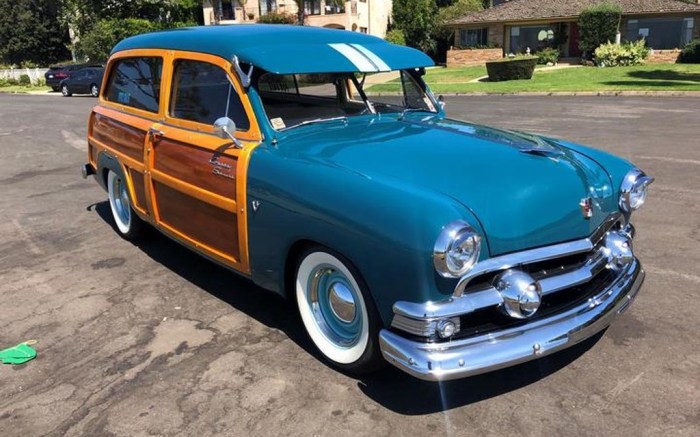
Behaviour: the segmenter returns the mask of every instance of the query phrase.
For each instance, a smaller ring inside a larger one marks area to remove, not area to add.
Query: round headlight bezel
[[[620,193],[619,206],[622,211],[627,214],[639,209],[645,202],[647,195],[648,186],[654,181],[654,178],[648,176],[641,170],[636,168],[631,170],[625,175],[620,188]]]
[[[441,276],[448,278],[458,278],[464,275],[472,269],[479,259],[481,248],[481,236],[467,222],[460,220],[456,220],[445,226],[436,241],[433,254],[434,267]],[[466,257],[458,252],[458,247],[470,246],[473,248]]]

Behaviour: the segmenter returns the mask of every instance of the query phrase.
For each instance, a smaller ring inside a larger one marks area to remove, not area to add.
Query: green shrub
[[[545,65],[549,63],[555,64],[559,61],[560,54],[559,50],[555,48],[544,48],[536,53],[538,60],[538,64],[542,64]]]
[[[19,80],[19,85],[24,86],[31,86],[31,80],[28,74],[21,74]]]
[[[607,3],[602,3],[585,9],[581,12],[578,23],[580,31],[579,48],[584,52],[591,52],[601,45],[608,42],[615,41],[621,18],[622,10],[620,6]]]
[[[526,57],[518,57],[496,61],[488,62],[486,64],[489,80],[493,82],[501,81],[525,79],[531,79],[537,64],[538,58],[534,56],[528,56]]]
[[[17,79],[13,78],[10,78],[6,79],[6,86],[15,86],[19,85],[19,81]]]
[[[700,63],[700,39],[694,39],[685,45],[680,54],[678,58],[677,62],[682,63]]]
[[[406,42],[405,37],[403,33],[404,32],[399,29],[393,29],[389,31],[388,31],[385,37],[385,40],[391,43],[401,45],[406,45]]]
[[[271,24],[297,24],[297,17],[292,14],[271,12],[258,17],[258,23]]]
[[[646,46],[644,40],[640,40],[635,42],[625,43],[618,45],[614,43],[607,43],[603,44],[595,50],[595,60],[597,65],[601,67],[626,66],[631,65],[638,65],[643,64],[649,54],[649,50]]]

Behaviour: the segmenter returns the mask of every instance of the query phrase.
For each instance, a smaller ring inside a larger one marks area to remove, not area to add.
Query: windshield
[[[410,111],[437,112],[436,103],[427,92],[416,71],[404,70],[396,73],[397,79],[401,84],[401,92],[387,96],[372,95],[367,75],[355,73],[321,74],[295,74],[283,75],[264,73],[257,79],[257,89],[270,122],[274,129],[280,130],[311,123],[321,122],[368,114],[403,113]]]

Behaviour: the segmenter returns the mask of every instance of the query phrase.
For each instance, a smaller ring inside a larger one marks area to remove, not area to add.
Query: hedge
[[[531,79],[538,61],[536,56],[526,57],[500,60],[498,61],[487,62],[486,66],[489,77],[489,81],[495,82],[500,81],[527,79]]]
[[[680,54],[677,61],[679,63],[700,63],[700,39],[694,39],[684,46]]]
[[[585,9],[581,12],[578,25],[580,34],[579,47],[583,52],[591,52],[601,45],[608,42],[615,42],[622,14],[622,10],[620,6],[608,3],[602,3]]]

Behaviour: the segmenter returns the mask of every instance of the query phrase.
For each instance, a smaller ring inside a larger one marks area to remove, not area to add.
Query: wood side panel
[[[144,175],[140,172],[133,169],[129,169],[130,174],[136,199],[135,200],[136,206],[145,212],[147,209],[145,187]]]
[[[236,214],[219,208],[191,197],[156,181],[154,185],[154,189],[160,217],[162,223],[175,229],[184,235],[198,242],[206,248],[214,250],[236,260],[239,260],[239,247],[237,218]]]
[[[183,143],[163,137],[154,146],[155,153],[154,168],[170,176],[202,189],[225,197],[232,200],[236,200],[236,187],[237,157]]]
[[[109,117],[100,114],[96,114],[93,118],[92,132],[94,138],[102,143],[131,158],[143,163],[143,153],[146,131],[133,127]]]

